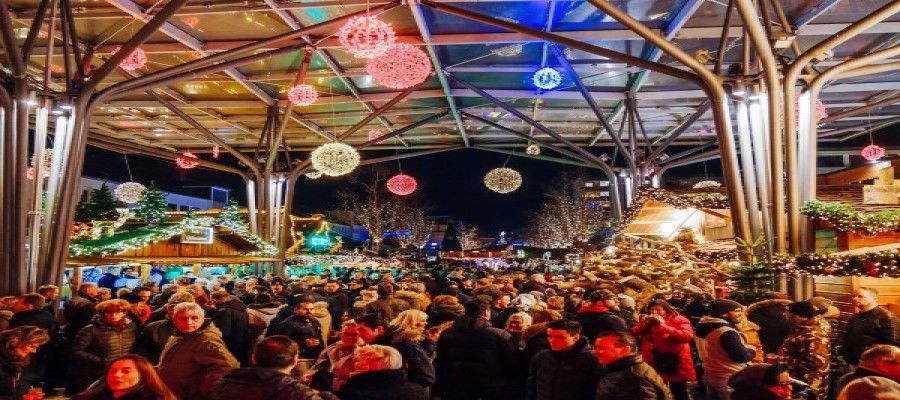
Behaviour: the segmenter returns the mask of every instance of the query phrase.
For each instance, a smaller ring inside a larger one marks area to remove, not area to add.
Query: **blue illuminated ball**
[[[561,76],[559,72],[549,67],[545,67],[535,72],[532,78],[533,84],[539,88],[549,90],[557,87],[561,82]]]

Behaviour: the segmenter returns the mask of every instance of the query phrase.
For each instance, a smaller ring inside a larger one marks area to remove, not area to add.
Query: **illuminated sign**
[[[181,236],[181,243],[188,244],[212,244],[214,239],[214,227],[187,227]]]

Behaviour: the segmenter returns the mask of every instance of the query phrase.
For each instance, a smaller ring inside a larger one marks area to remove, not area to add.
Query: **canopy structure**
[[[72,220],[77,183],[88,145],[173,160],[192,152],[196,165],[240,174],[247,181],[251,230],[275,244],[284,244],[289,218],[275,211],[292,202],[294,182],[313,170],[307,152],[332,141],[342,141],[362,152],[362,164],[460,149],[477,149],[600,169],[613,183],[613,216],[636,187],[654,183],[668,169],[721,156],[736,237],[770,236],[776,251],[801,251],[807,221],[798,213],[802,201],[814,199],[816,156],[855,155],[860,149],[841,147],[841,141],[898,123],[900,77],[895,75],[900,3],[889,0],[827,0],[814,2],[730,0],[551,1],[541,0],[417,0],[388,2],[376,0],[250,1],[1,0],[3,88],[0,98],[6,118],[2,174],[5,187],[31,187],[30,193],[4,191],[0,224],[12,227],[0,240],[1,265],[29,265],[9,280],[14,288],[58,276],[68,247],[68,221]],[[370,15],[390,24],[398,41],[423,50],[434,72],[423,82],[403,90],[381,86],[366,68],[367,60],[350,55],[335,33],[354,16]],[[50,146],[45,135],[56,136],[46,185],[25,179],[28,157]],[[300,84],[312,85],[319,95],[312,105],[291,106],[286,99],[290,88]],[[560,74],[558,87],[535,87],[534,73],[546,66]],[[367,158],[367,151],[397,149],[397,157]],[[45,212],[35,199],[38,192],[48,192]],[[130,58],[139,49],[147,59],[139,66]],[[539,154],[524,151],[530,142],[541,147]]]

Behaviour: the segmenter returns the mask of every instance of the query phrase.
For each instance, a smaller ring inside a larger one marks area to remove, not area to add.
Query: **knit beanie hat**
[[[726,313],[727,313],[736,309],[743,308],[741,304],[732,300],[724,299],[718,299],[710,302],[709,306],[710,316],[717,318],[719,318]]]
[[[805,301],[797,301],[799,302],[794,302],[788,305],[788,311],[792,314],[807,318],[813,318],[816,314],[816,310],[812,303]]]

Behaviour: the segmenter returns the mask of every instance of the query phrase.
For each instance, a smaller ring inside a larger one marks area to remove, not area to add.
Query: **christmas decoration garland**
[[[615,228],[616,232],[621,232],[635,218],[641,207],[646,201],[652,199],[672,206],[679,209],[690,208],[723,209],[729,208],[729,202],[727,196],[721,193],[711,192],[701,192],[679,193],[672,192],[664,189],[645,187],[641,187],[637,191],[633,199],[632,206],[627,210],[623,214]]]
[[[878,252],[853,255],[825,254],[805,254],[795,258],[789,255],[780,255],[774,259],[772,265],[778,272],[793,275],[800,275],[804,274],[826,276],[863,276],[881,278],[900,278],[900,250],[895,249]]]
[[[887,210],[869,214],[865,214],[855,210],[849,205],[835,202],[807,201],[801,209],[802,214],[829,222],[837,230],[843,232],[852,232],[869,235],[885,232],[896,231],[900,232],[900,210]]]

